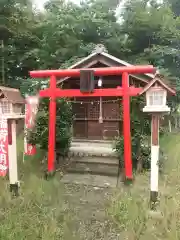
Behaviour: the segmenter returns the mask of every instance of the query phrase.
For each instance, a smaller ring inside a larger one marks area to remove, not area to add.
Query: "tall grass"
[[[43,152],[39,151],[35,158],[30,157],[23,162],[23,142],[21,138],[18,141],[18,157],[19,175],[21,186],[20,197],[16,198],[12,198],[9,192],[9,185],[7,179],[0,178],[0,239],[5,240],[34,240],[38,239],[45,240],[74,240],[87,239],[85,235],[79,236],[79,225],[80,219],[75,217],[77,228],[75,233],[72,229],[73,217],[72,206],[86,212],[88,210],[75,205],[79,199],[79,195],[73,190],[70,194],[74,200],[75,196],[77,201],[67,202],[66,197],[67,193],[65,187],[60,181],[60,177],[58,174],[50,181],[44,180],[43,176],[42,165],[39,163],[43,156]],[[157,213],[150,213],[149,208],[149,173],[145,173],[137,176],[134,184],[130,187],[121,186],[114,194],[111,206],[108,210],[108,219],[110,216],[117,228],[116,238],[105,238],[103,239],[154,240],[180,240],[180,163],[179,159],[180,151],[180,136],[176,135],[171,135],[162,139],[161,144],[167,156],[164,159],[163,170],[160,176],[160,187],[159,191],[160,203]],[[107,229],[108,233],[112,230]],[[88,238],[92,240],[97,238]]]
[[[43,174],[40,170],[40,162],[42,155],[41,151],[37,154],[35,158],[29,157],[23,164],[23,141],[20,137],[17,144],[18,146],[18,159],[20,183],[21,185],[20,197],[16,198],[12,198],[9,192],[9,182],[5,179],[0,179],[0,239],[5,240],[21,240],[30,239],[34,240],[41,239],[45,240],[56,239],[65,239],[64,237],[67,231],[68,222],[70,218],[70,214],[68,211],[67,205],[63,200],[63,187],[57,177],[48,182],[43,179]]]
[[[149,212],[149,205],[149,174],[137,176],[134,186],[129,189],[125,188],[121,189],[121,192],[115,195],[109,212],[113,218],[115,223],[121,231],[124,239],[130,239],[153,240],[157,239],[178,240],[180,239],[180,158],[179,160],[180,152],[180,135],[171,135],[163,138],[161,142],[161,146],[166,154],[164,158],[164,168],[161,174],[159,183],[160,187],[159,192],[159,197],[160,203],[157,212]]]

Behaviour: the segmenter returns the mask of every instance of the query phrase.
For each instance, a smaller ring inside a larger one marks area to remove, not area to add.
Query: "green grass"
[[[130,188],[122,188],[120,193],[115,194],[109,214],[111,214],[117,226],[121,231],[123,239],[152,240],[159,240],[163,239],[172,240],[180,239],[180,158],[179,160],[180,152],[180,135],[171,135],[163,138],[161,142],[161,146],[166,154],[163,165],[164,166],[163,171],[160,175],[160,181],[159,198],[160,202],[156,212],[149,212],[149,174],[147,173],[140,176],[136,176],[135,184]]]
[[[24,163],[22,162],[23,156],[23,142],[21,138],[17,142],[18,147],[19,169],[20,182],[21,186],[20,191],[20,197],[16,198],[12,198],[9,192],[9,184],[7,179],[0,179],[0,239],[5,240],[19,240],[30,239],[34,240],[39,239],[47,240],[54,239],[64,239],[64,236],[69,219],[69,214],[65,205],[62,199],[63,195],[63,186],[61,187],[58,177],[56,177],[50,182],[43,180],[43,172],[39,170],[41,169],[40,163],[43,153],[39,151],[35,158],[29,157]]]
[[[9,184],[7,179],[0,179],[0,239],[5,240],[35,240],[39,239],[44,240],[61,240],[100,239],[157,240],[176,240],[180,239],[180,162],[179,158],[180,152],[180,136],[176,135],[171,135],[162,139],[161,144],[167,156],[164,160],[164,166],[163,171],[160,176],[160,203],[158,207],[158,214],[150,214],[149,207],[149,173],[145,173],[137,176],[135,182],[132,187],[126,187],[120,186],[110,198],[108,205],[103,204],[104,196],[109,197],[104,190],[104,195],[100,192],[91,189],[73,185],[67,188],[61,183],[59,174],[49,181],[43,180],[43,168],[40,162],[43,156],[43,152],[39,151],[35,157],[30,157],[23,162],[23,142],[20,137],[18,141],[19,174],[21,186],[20,191],[20,197],[16,198],[12,198],[9,192]],[[107,210],[106,218],[109,220],[105,222],[104,217],[105,207]],[[102,236],[93,238],[93,231]],[[104,235],[112,231],[115,237]],[[98,215],[97,219],[94,219],[94,214]],[[102,219],[97,221],[98,217]]]

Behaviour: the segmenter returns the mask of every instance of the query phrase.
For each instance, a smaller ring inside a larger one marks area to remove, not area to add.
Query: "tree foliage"
[[[170,6],[172,10],[176,17],[179,17],[180,15],[180,1],[178,0],[167,0],[167,2]]]
[[[126,3],[119,11],[115,11],[119,1],[97,0],[84,1],[79,5],[63,0],[59,1],[53,0],[48,1],[45,5],[45,11],[39,12],[34,8],[31,0],[14,0],[8,1],[2,0],[0,10],[1,22],[0,27],[1,33],[1,38],[4,42],[4,50],[3,54],[5,61],[6,83],[11,86],[20,86],[22,81],[21,78],[25,79],[29,77],[28,71],[32,69],[40,69],[65,67],[73,63],[78,59],[88,55],[91,52],[95,45],[100,43],[104,44],[111,54],[128,61],[132,63],[151,63],[158,67],[162,72],[166,74],[173,84],[179,88],[180,62],[179,56],[180,38],[180,19],[176,14],[174,9],[179,10],[178,1],[174,0],[164,0],[164,2],[158,4],[157,1],[131,0],[126,1]]]
[[[56,123],[56,151],[60,152],[63,155],[67,154],[71,141],[71,129],[73,117],[72,112],[71,104],[65,99],[61,99],[56,101],[57,102]],[[48,112],[49,104],[49,100],[47,99],[43,99],[40,103],[39,110],[37,115],[35,128],[29,132],[29,136],[28,138],[30,143],[32,144],[39,145],[41,149],[48,151],[48,128],[49,110]]]
[[[172,82],[175,87],[177,83],[173,81],[179,82],[179,70],[180,58],[179,45],[180,33],[179,29],[180,25],[180,19],[175,17],[171,9],[168,5],[159,4],[155,1],[128,0],[125,10],[122,14],[125,20],[122,27],[127,35],[128,39],[126,44],[127,48],[131,49],[131,54],[130,52],[129,57],[133,62],[142,63],[149,63],[154,65],[160,69]]]
[[[132,118],[131,125],[131,134],[132,152],[132,156],[133,164],[134,168],[137,168],[139,172],[140,171],[144,168],[149,168],[150,166],[150,156],[149,139],[148,139],[151,133],[151,128],[150,126],[151,120],[149,115],[142,113],[142,109],[141,109],[144,104],[144,100],[141,96],[137,98],[132,98],[131,101],[131,120]],[[116,141],[114,147],[115,150],[118,154],[121,167],[124,167],[124,136],[120,136]],[[121,120],[123,120],[122,116],[120,116]]]
[[[171,105],[175,110],[179,106],[180,76],[180,5],[178,0],[166,0],[162,1],[148,0],[127,0],[124,5],[117,9],[119,1],[115,0],[111,1],[107,0],[92,0],[84,1],[79,5],[63,0],[50,0],[46,2],[44,11],[38,11],[33,6],[31,0],[1,0],[0,5],[0,25],[1,39],[4,43],[4,49],[2,49],[2,57],[5,61],[5,68],[6,84],[10,86],[20,88],[25,93],[33,93],[43,86],[35,79],[29,80],[29,70],[38,69],[66,68],[80,59],[91,53],[95,45],[100,43],[105,45],[110,54],[134,64],[142,64],[147,63],[155,65],[167,78],[172,85],[177,89],[177,97],[171,100]],[[141,119],[136,117],[141,116],[138,112],[133,112],[132,124],[140,136],[145,128],[141,126],[145,121],[144,117]],[[133,133],[135,137],[137,133]]]

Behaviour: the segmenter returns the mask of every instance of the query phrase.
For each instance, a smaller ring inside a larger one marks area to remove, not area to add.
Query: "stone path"
[[[113,194],[113,189],[109,188],[101,188],[89,186],[82,185],[69,184],[65,184],[65,192],[63,195],[65,202],[67,202],[68,211],[71,211],[71,216],[67,225],[67,229],[64,235],[64,240],[70,240],[68,239],[77,240],[117,240],[124,239],[120,237],[121,233],[113,222],[110,216],[107,212],[110,206]]]

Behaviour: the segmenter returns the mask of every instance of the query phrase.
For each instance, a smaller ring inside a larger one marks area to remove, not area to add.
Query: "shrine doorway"
[[[74,116],[75,116],[73,126],[73,138],[76,139],[102,140],[111,140],[119,136],[120,132],[122,128],[122,123],[120,120],[120,108],[121,100],[117,98],[97,98],[93,99],[78,99],[72,103]]]

